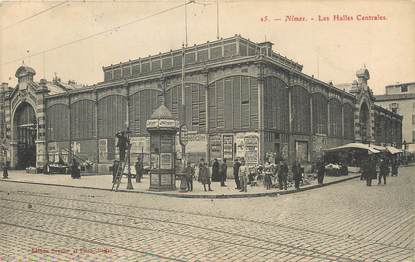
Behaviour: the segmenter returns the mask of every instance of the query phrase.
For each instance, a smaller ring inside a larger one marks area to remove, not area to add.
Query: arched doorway
[[[35,142],[37,134],[37,126],[36,115],[34,110],[32,106],[26,102],[22,102],[17,109],[14,115],[14,124],[15,136],[17,143],[17,158],[16,169],[24,169],[31,166],[34,167],[36,166],[36,146]]]
[[[368,143],[368,142],[370,138],[370,122],[369,124],[370,118],[369,109],[366,103],[363,103],[361,106],[359,114],[359,119],[360,133],[361,141],[364,143]]]

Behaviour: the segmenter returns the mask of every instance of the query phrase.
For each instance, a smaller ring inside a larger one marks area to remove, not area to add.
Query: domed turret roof
[[[32,75],[32,76],[36,74],[35,70],[32,68],[28,66],[24,65],[23,65],[19,67],[16,72],[15,75],[17,78],[22,77],[28,75]]]
[[[361,68],[363,69],[359,69],[356,73],[356,76],[359,78],[363,78],[367,80],[370,79],[370,75],[368,70],[365,68]]]
[[[174,118],[170,110],[163,104],[157,108],[152,114],[150,119],[174,119]]]

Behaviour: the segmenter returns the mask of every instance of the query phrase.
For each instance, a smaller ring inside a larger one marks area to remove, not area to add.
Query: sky
[[[217,36],[217,12],[219,16],[219,36],[225,38],[238,34],[255,42],[269,41],[274,43],[273,50],[303,65],[303,72],[326,82],[333,81],[334,84],[349,83],[356,79],[356,71],[364,66],[370,71],[369,85],[376,94],[383,94],[385,85],[415,81],[415,1],[380,1],[288,1],[218,0],[218,13],[216,0],[198,0],[187,5],[187,26],[188,44],[193,45],[215,40]],[[74,80],[78,83],[88,85],[103,81],[103,66],[114,64],[180,48],[185,41],[185,0],[116,0],[54,1],[36,0],[0,1],[0,82],[7,82],[12,86],[16,85],[15,71],[23,62],[36,70],[36,81],[45,78],[50,80],[56,75],[64,81]],[[384,20],[357,20],[363,16],[380,16]],[[352,20],[334,20],[335,15],[351,17]],[[295,21],[287,21],[287,16],[296,17]]]

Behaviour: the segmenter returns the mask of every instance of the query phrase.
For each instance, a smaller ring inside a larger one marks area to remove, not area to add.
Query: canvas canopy
[[[361,150],[365,150],[369,152],[370,153],[379,153],[380,151],[365,144],[361,143],[350,143],[341,146],[328,149],[324,150],[327,152],[334,152],[343,151],[360,149]]]
[[[396,154],[404,152],[400,149],[398,149],[396,148],[391,146],[387,146],[386,149],[392,154]]]
[[[371,145],[369,146],[379,151],[384,151],[382,152],[388,151],[386,147],[377,145]]]

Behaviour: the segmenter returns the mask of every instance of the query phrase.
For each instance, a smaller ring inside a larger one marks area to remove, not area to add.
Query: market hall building
[[[97,164],[98,171],[107,172],[112,160],[118,157],[115,135],[119,130],[131,130],[132,162],[140,155],[149,163],[150,143],[145,123],[162,100],[171,111],[174,117],[186,124],[188,131],[188,141],[186,153],[190,160],[224,158],[230,160],[236,157],[244,157],[250,165],[264,161],[267,153],[274,152],[291,162],[295,159],[308,163],[321,155],[323,149],[355,141],[368,143],[400,145],[402,117],[374,104],[374,97],[367,83],[370,77],[367,69],[358,70],[350,93],[302,73],[301,65],[273,51],[271,42],[256,43],[237,35],[228,38],[167,52],[114,65],[103,67],[104,81],[91,86],[79,86],[72,82],[64,83],[58,79],[34,81],[35,70],[24,65],[17,69],[18,85],[12,89],[3,83],[1,95],[1,126],[3,141],[8,149],[7,156],[12,168],[23,168],[36,165],[40,170],[47,163],[56,161],[59,154],[66,162],[70,151]],[[182,98],[182,64],[184,60],[184,94]],[[181,157],[178,145],[177,158]],[[185,106],[181,106],[183,98]]]

